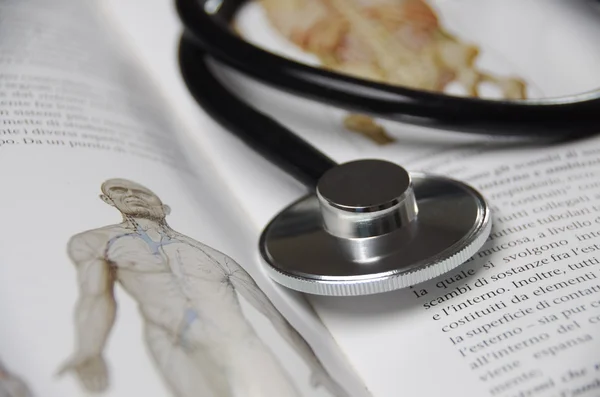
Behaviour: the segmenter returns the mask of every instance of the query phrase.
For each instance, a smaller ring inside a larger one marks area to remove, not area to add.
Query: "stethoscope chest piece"
[[[395,164],[379,160],[360,160],[339,165],[327,171],[319,180],[315,194],[309,194],[289,206],[273,219],[265,229],[260,240],[261,253],[270,276],[279,283],[289,288],[312,294],[344,296],[380,293],[411,286],[438,276],[455,268],[473,256],[485,242],[491,230],[490,209],[481,194],[464,183],[445,177],[412,173]]]

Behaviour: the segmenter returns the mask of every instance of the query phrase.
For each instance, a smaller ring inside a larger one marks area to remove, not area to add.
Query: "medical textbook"
[[[0,231],[0,396],[203,396],[211,397],[248,396],[382,397],[411,396],[597,396],[600,392],[600,140],[596,137],[561,143],[465,136],[422,127],[372,120],[290,96],[249,80],[213,62],[214,69],[230,89],[255,106],[268,112],[339,162],[372,157],[398,162],[412,171],[437,173],[466,181],[484,193],[493,209],[493,229],[484,247],[462,266],[436,279],[395,292],[371,296],[335,298],[299,294],[273,283],[263,270],[256,244],[262,228],[280,209],[306,193],[305,189],[222,128],[198,107],[184,86],[176,60],[181,27],[170,1],[0,1],[0,206],[4,209]],[[290,44],[269,25],[269,15],[259,3],[250,3],[236,22],[236,32],[273,51],[314,65],[324,61]],[[584,70],[573,76],[573,86],[584,84],[590,74]],[[517,77],[528,88],[533,77],[524,71]],[[559,11],[560,1],[547,4]]]

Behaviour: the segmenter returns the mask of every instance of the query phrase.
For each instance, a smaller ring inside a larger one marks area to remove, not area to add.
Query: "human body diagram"
[[[260,338],[243,314],[239,301],[239,295],[271,321],[274,327],[311,368],[313,386],[320,385],[330,391],[332,396],[346,395],[329,375],[304,339],[285,319],[246,271],[229,257],[170,228],[165,219],[170,210],[152,191],[136,183],[122,179],[110,179],[102,185],[102,200],[120,211],[123,216],[122,223],[83,232],[72,237],[68,245],[68,253],[77,270],[80,294],[75,311],[76,351],[60,372],[74,372],[86,390],[99,392],[105,390],[109,383],[108,372],[103,350],[116,316],[115,286],[119,284],[138,304],[144,324],[145,340],[155,365],[175,397],[300,396],[294,384],[264,341]]]

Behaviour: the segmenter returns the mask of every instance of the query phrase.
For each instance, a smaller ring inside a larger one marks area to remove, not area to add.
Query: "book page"
[[[22,0],[0,2],[0,147],[2,227],[0,231],[0,395],[13,397],[102,395],[113,396],[265,396],[344,396],[344,369],[330,340],[318,337],[322,327],[312,312],[290,309],[308,305],[271,282],[247,255],[253,245],[249,223],[204,150],[191,141],[153,82],[98,7],[84,2],[65,0],[51,2]],[[289,321],[283,313],[293,313]]]
[[[598,355],[600,347],[596,334],[598,310],[596,243],[598,187],[598,137],[570,143],[550,143],[464,135],[430,128],[377,120],[394,142],[381,146],[365,135],[344,129],[345,111],[285,94],[217,66],[224,83],[247,101],[280,121],[339,162],[372,157],[398,162],[410,170],[437,173],[464,180],[480,190],[492,204],[494,226],[489,241],[469,262],[444,276],[409,289],[375,296],[347,298],[307,297],[373,395],[378,396],[414,395],[525,396],[545,395],[592,396],[598,393]],[[485,26],[502,19],[497,15],[525,18],[539,11],[539,2],[522,3],[520,13],[492,1],[488,7],[472,8],[472,14],[463,14],[458,5],[478,2],[436,2],[451,28],[466,26],[462,31],[467,37],[483,41],[480,64],[496,68],[495,73],[515,73],[527,80],[531,97],[570,94],[598,86],[596,68],[600,55],[594,49],[599,26],[588,2],[545,2],[545,17],[533,20],[535,34],[523,36],[519,54],[527,54],[537,41],[552,37],[544,54],[550,59],[561,37],[578,37],[577,46],[561,46],[561,50],[574,52],[543,68],[539,64],[544,58],[522,57],[506,61],[501,35],[475,36],[478,28],[469,21]],[[214,152],[228,151],[228,159],[214,159],[226,181],[254,223],[256,240],[262,228],[278,211],[308,191],[231,137],[224,136],[211,142]],[[295,48],[272,28],[261,6],[254,3],[245,8],[236,25],[248,39],[275,52],[316,65],[318,59]],[[578,73],[568,73],[568,80],[559,76],[579,65]],[[560,25],[563,15],[569,15],[568,24]],[[253,170],[251,178],[241,170]],[[502,32],[501,25],[491,31]],[[257,255],[255,247],[247,253]],[[552,25],[552,33],[543,27]]]

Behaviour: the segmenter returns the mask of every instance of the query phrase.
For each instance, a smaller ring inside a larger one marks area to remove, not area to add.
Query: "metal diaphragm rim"
[[[385,292],[407,287],[426,281],[454,269],[475,254],[485,242],[491,230],[491,219],[489,207],[481,194],[466,184],[446,177],[411,172],[419,214],[410,227],[381,236],[365,239],[341,239],[331,235],[324,230],[317,197],[313,193],[303,197],[290,205],[274,218],[264,230],[260,240],[260,251],[268,274],[278,283],[292,289],[311,294],[339,296],[364,295]],[[363,250],[369,254],[361,257]]]

